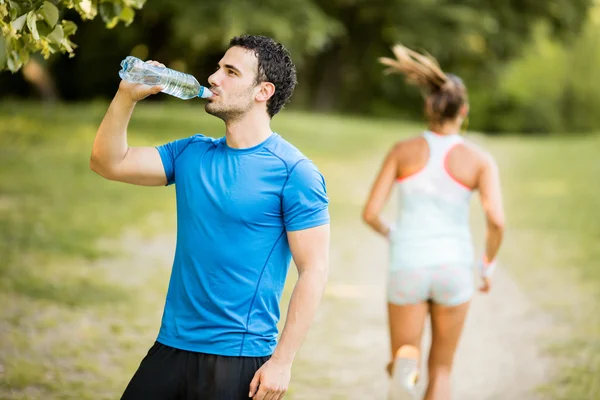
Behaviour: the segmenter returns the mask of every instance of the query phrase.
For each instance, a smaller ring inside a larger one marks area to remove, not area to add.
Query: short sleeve
[[[203,135],[197,134],[197,135],[167,143],[156,147],[160,155],[167,180],[167,185],[175,184],[175,161],[179,156],[191,142],[198,138],[203,138]]]
[[[283,189],[282,197],[284,222],[287,231],[293,231],[306,229],[329,223],[330,220],[328,206],[329,202],[326,190],[326,184],[324,178],[313,163],[309,160],[305,159],[300,161],[292,167],[289,173],[288,179]]]

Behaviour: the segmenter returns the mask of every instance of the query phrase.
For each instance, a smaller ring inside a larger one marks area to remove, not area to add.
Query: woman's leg
[[[429,302],[422,302],[417,304],[396,305],[388,302],[388,316],[390,333],[391,347],[391,361],[388,365],[388,371],[391,375],[391,369],[396,355],[401,346],[406,345],[410,345],[415,347],[420,350],[421,340],[426,318],[429,311]]]
[[[464,303],[456,306],[446,306],[439,304],[432,304],[430,314],[431,312],[432,341],[428,363],[428,386],[424,400],[449,400],[451,397],[451,386],[450,375],[455,352],[459,342],[470,303],[470,300]]]

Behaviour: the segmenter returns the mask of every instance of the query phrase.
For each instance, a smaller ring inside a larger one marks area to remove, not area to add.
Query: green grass
[[[557,361],[557,379],[544,390],[552,399],[600,399],[600,314],[598,307],[600,300],[600,270],[598,262],[600,255],[600,182],[600,167],[596,155],[600,145],[599,134],[581,137],[528,138],[516,137],[488,141],[501,166],[508,222],[508,230],[501,255],[502,261],[518,279],[533,298],[550,310],[558,323],[556,332],[548,332],[546,336],[550,339],[550,349]]]
[[[0,323],[0,399],[108,399],[117,398],[157,333],[172,259],[175,205],[173,188],[142,188],[106,181],[88,170],[89,156],[95,131],[106,109],[107,103],[64,105],[49,108],[27,103],[4,103],[0,109]],[[538,302],[555,314],[558,326],[570,328],[548,333],[557,367],[557,378],[545,391],[551,399],[587,399],[600,397],[600,315],[594,307],[600,299],[600,272],[596,261],[600,255],[600,220],[597,205],[600,200],[600,165],[596,160],[600,135],[584,137],[542,138],[478,138],[499,160],[505,189],[508,229],[500,259]],[[276,118],[272,127],[315,161],[327,179],[333,222],[355,217],[366,194],[353,190],[352,179],[372,180],[371,171],[364,166],[379,162],[388,146],[402,136],[420,131],[421,126],[388,121],[286,112]],[[142,103],[136,110],[130,129],[130,145],[155,145],[197,133],[221,137],[223,130],[222,122],[205,114],[199,102]]]

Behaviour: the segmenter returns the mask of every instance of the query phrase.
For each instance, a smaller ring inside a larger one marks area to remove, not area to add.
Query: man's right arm
[[[127,127],[136,103],[148,96],[159,92],[161,88],[157,86],[150,86],[121,81],[118,91],[111,103],[107,112],[99,127],[94,142],[90,162],[90,169],[107,179],[138,185],[151,186],[162,186],[167,183],[167,179],[160,156],[157,149],[152,147],[129,147],[127,141]]]

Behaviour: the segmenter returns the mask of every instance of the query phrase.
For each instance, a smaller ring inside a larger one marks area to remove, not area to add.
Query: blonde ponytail
[[[380,57],[379,62],[388,67],[384,70],[384,74],[398,73],[403,74],[407,83],[419,87],[425,97],[431,104],[431,118],[438,122],[456,117],[461,106],[467,102],[467,96],[466,89],[461,79],[454,75],[444,73],[436,59],[429,55],[422,55],[402,45],[398,44],[392,47],[392,51],[396,58]]]

